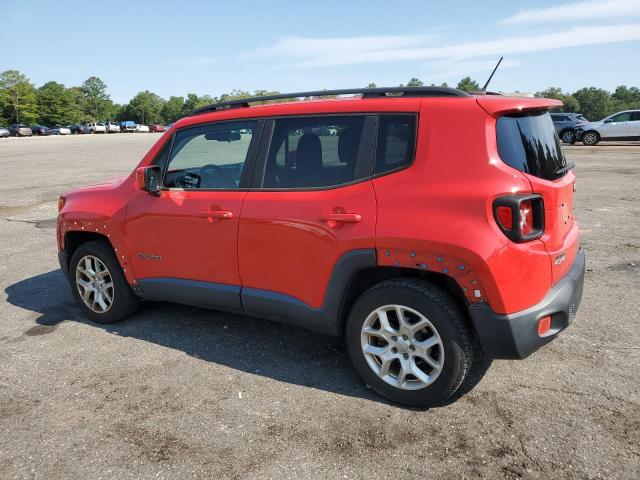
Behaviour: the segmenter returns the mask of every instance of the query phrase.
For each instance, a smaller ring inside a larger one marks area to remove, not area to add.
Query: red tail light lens
[[[541,237],[544,231],[544,206],[542,196],[533,194],[535,195],[512,195],[500,197],[495,200],[493,207],[495,219],[498,226],[505,235],[513,241],[519,243],[528,241]]]
[[[501,226],[510,231],[513,227],[513,217],[511,208],[506,206],[498,206],[496,210],[496,217]]]

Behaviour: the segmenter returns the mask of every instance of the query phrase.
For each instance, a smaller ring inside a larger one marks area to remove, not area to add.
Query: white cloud
[[[512,24],[518,24],[542,22],[572,22],[589,19],[619,18],[640,15],[640,0],[589,0],[587,1],[577,2],[545,8],[537,9],[525,9],[501,21],[501,23]]]
[[[485,61],[466,61],[440,62],[430,63],[429,73],[424,76],[429,78],[429,81],[464,76],[480,72],[491,72],[497,63],[497,58]],[[518,60],[505,60],[500,64],[499,71],[520,66],[524,63]]]
[[[494,40],[448,45],[430,36],[409,35],[405,36],[383,36],[332,38],[312,38],[291,36],[282,38],[271,46],[257,50],[254,55],[282,58],[291,67],[322,67],[397,61],[445,59],[464,59],[468,58],[543,51],[602,44],[640,40],[640,23],[598,26],[573,27],[562,31],[525,36],[515,36]]]

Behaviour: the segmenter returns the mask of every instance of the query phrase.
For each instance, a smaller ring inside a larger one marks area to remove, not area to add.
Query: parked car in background
[[[136,132],[137,130],[137,125],[135,122],[131,121],[122,121],[118,123],[121,129],[121,132],[125,132],[129,133]]]
[[[31,129],[34,135],[42,136],[46,136],[50,135],[50,131],[48,127],[40,125],[35,125],[31,127]]]
[[[10,135],[13,136],[30,136],[34,135],[32,130],[28,125],[24,124],[13,124],[9,127]]]
[[[550,114],[559,137],[565,143],[572,144],[576,142],[575,134],[576,128],[577,128],[590,122],[581,114],[564,112],[562,113],[552,113]]]
[[[595,145],[602,140],[640,140],[640,110],[629,110],[616,113],[599,121],[591,122],[580,126],[576,131],[576,139],[586,145]]]
[[[9,129],[4,127],[0,127],[0,138],[7,137],[11,136],[10,135]]]
[[[106,129],[104,123],[102,123],[92,122],[87,124],[88,129],[90,134],[101,133],[107,134],[106,133]]]
[[[150,131],[150,130],[149,126],[143,125],[138,125],[137,128],[137,132],[142,133],[149,133]]]
[[[163,132],[166,130],[165,126],[156,124],[151,124],[153,125],[149,125],[149,131],[152,132]]]
[[[115,122],[107,122],[103,125],[105,125],[106,133],[117,133],[121,132],[121,129],[119,124]]]
[[[56,126],[50,129],[51,136],[52,135],[69,135],[72,133],[71,132],[70,128],[62,126]]]

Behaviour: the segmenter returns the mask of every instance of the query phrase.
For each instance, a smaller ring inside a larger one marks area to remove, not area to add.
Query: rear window
[[[567,172],[562,170],[566,163],[554,125],[548,112],[536,112],[523,115],[500,117],[497,122],[497,141],[499,153],[502,161],[514,168],[537,177],[552,180],[562,177]]]

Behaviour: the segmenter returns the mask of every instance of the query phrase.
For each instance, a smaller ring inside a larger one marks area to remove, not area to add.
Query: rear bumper
[[[525,310],[510,314],[497,314],[486,304],[471,305],[469,309],[472,321],[478,336],[480,344],[485,354],[491,358],[514,359],[522,359],[552,340],[573,321],[581,300],[583,288],[585,265],[585,252],[580,248],[569,272],[555,285],[549,291],[539,303]],[[549,315],[552,317],[551,330],[543,336],[538,335],[538,323],[540,319]]]

